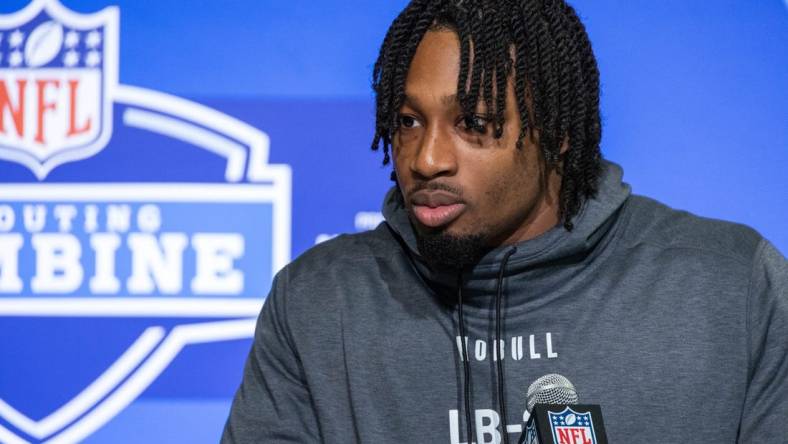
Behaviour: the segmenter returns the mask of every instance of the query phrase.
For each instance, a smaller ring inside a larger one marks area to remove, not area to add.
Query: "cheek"
[[[393,177],[397,185],[400,189],[400,191],[403,195],[404,198],[407,191],[410,187],[410,183],[406,175],[401,173],[401,171],[404,171],[398,162],[395,159],[394,166]]]
[[[522,197],[518,188],[519,184],[514,183],[510,180],[500,179],[496,179],[490,186],[487,193],[487,200],[489,207],[486,212],[489,215],[491,223],[498,229],[509,225],[511,220],[517,218],[518,213],[521,211]]]
[[[538,194],[538,178],[530,176],[539,173],[528,166],[522,156],[514,155],[503,162],[496,164],[496,174],[488,176],[483,186],[485,206],[484,212],[488,215],[493,215],[491,219],[508,219],[515,217],[530,205],[530,201]]]
[[[472,181],[466,182],[464,187],[466,192],[472,193],[476,212],[474,223],[496,219],[507,210],[504,208],[512,202],[513,188],[512,165],[504,162],[492,162],[483,157],[469,159],[468,164],[473,165],[473,172],[469,176],[473,177]]]
[[[391,153],[395,168],[399,171],[405,172],[415,151],[413,146],[416,146],[416,137],[413,135],[403,135],[402,132],[397,132],[394,137],[391,147]]]
[[[412,129],[402,129],[398,130],[395,136],[396,144],[400,146],[409,146],[417,143],[420,135],[420,131],[414,128]]]
[[[400,172],[405,170],[406,159],[402,151],[401,145],[396,139],[391,146],[391,157],[395,172],[399,180],[404,179],[400,173]]]

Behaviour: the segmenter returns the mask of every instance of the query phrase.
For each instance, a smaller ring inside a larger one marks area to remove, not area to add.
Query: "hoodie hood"
[[[618,213],[630,194],[630,186],[622,181],[623,171],[618,165],[604,160],[598,195],[594,198],[587,200],[573,220],[574,226],[573,231],[567,231],[561,224],[535,238],[512,245],[500,246],[486,253],[475,265],[464,270],[463,284],[469,291],[470,296],[490,295],[494,292],[496,280],[504,257],[514,246],[517,250],[508,261],[504,275],[508,277],[514,274],[530,274],[529,278],[538,278],[541,272],[560,264],[562,269],[574,262],[583,262],[593,255],[596,246],[607,239]],[[384,202],[383,213],[388,225],[407,247],[419,272],[430,284],[448,288],[456,286],[458,272],[454,269],[434,266],[425,262],[418,251],[415,232],[412,226],[400,191],[395,186],[387,194]]]

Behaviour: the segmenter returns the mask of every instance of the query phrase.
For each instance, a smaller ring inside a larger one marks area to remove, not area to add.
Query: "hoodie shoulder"
[[[321,272],[341,273],[345,271],[353,272],[361,264],[367,262],[373,262],[381,258],[386,258],[402,250],[384,222],[373,230],[360,233],[341,235],[316,245],[305,252],[285,267],[290,276],[302,276],[306,273],[313,274]]]
[[[655,200],[643,196],[633,195],[627,201],[625,214],[628,219],[623,237],[630,247],[639,244],[649,244],[667,249],[679,249],[733,260],[743,265],[751,264],[757,249],[763,238],[758,232],[746,225],[698,216],[686,211],[673,209]]]
[[[342,322],[342,318],[346,313],[357,312],[349,317],[361,319],[367,315],[356,313],[385,297],[386,282],[390,282],[393,275],[401,275],[406,258],[400,245],[385,224],[381,224],[374,231],[340,236],[314,246],[287,265],[277,275],[275,285],[268,299],[281,309],[279,314],[295,337],[294,342],[301,345],[336,329]]]

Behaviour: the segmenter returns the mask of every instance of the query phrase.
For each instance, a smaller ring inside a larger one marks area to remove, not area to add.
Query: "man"
[[[373,72],[378,111],[374,146],[382,145],[385,163],[393,157],[396,184],[383,203],[386,222],[370,233],[341,237],[310,250],[279,273],[260,317],[254,343],[224,433],[222,442],[367,442],[468,443],[516,442],[527,418],[525,388],[542,374],[561,373],[574,383],[583,402],[601,404],[610,443],[785,442],[788,429],[788,265],[775,248],[747,227],[700,218],[630,193],[618,166],[600,160],[599,75],[587,36],[573,9],[560,0],[413,0],[390,27]]]

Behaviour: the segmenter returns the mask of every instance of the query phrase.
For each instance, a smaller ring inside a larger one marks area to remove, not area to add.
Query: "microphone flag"
[[[600,405],[584,404],[536,404],[533,408],[525,429],[518,444],[608,444],[601,412]]]

